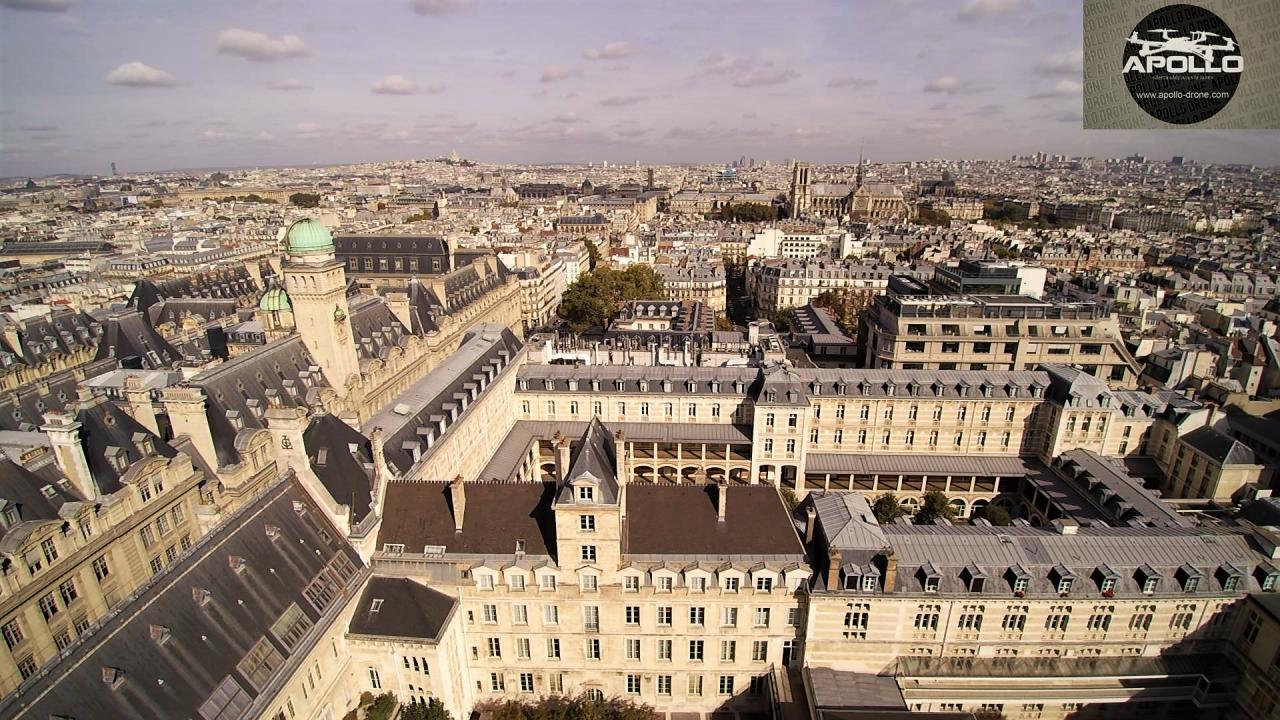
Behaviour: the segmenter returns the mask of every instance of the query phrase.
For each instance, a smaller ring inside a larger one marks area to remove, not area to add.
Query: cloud
[[[924,86],[924,91],[928,93],[943,93],[951,95],[974,94],[982,91],[986,88],[975,85],[968,81],[962,80],[950,75],[937,77]]]
[[[784,84],[800,77],[798,72],[788,69],[759,69],[747,71],[736,76],[732,82],[733,86],[740,88],[751,88]]]
[[[603,46],[598,48],[589,48],[583,51],[582,55],[585,59],[592,60],[612,60],[624,58],[629,56],[634,53],[635,48],[631,43],[623,41],[615,41],[607,43]]]
[[[542,72],[540,79],[541,83],[548,83],[560,81],[575,76],[580,73],[580,69],[572,66],[559,66],[551,65],[545,67]]]
[[[233,28],[221,31],[216,40],[217,51],[221,54],[232,55],[256,62],[270,62],[306,54],[307,49],[300,37],[290,34],[285,34],[276,39],[262,33],[238,28]]]
[[[319,136],[324,133],[325,128],[319,124],[311,122],[298,123],[295,127],[295,133],[298,138],[314,138]]]
[[[376,94],[395,95],[410,95],[418,92],[418,87],[415,82],[403,75],[397,74],[393,74],[385,77],[373,85],[372,92]]]
[[[956,18],[961,21],[976,21],[1011,14],[1021,10],[1027,5],[1026,0],[969,0],[958,10]]]
[[[576,112],[566,112],[558,115],[553,118],[554,122],[565,124],[571,124],[577,122],[580,118]]]
[[[16,10],[38,12],[67,12],[72,6],[71,0],[0,0],[0,7],[4,7]]]
[[[138,61],[134,61],[120,65],[105,76],[105,82],[112,85],[131,87],[162,87],[176,85],[176,80],[168,73]]]
[[[853,88],[857,89],[873,87],[878,85],[878,80],[872,79],[862,78],[854,76],[832,78],[827,85],[830,88]]]
[[[800,74],[793,70],[776,67],[772,61],[761,62],[751,58],[734,58],[717,51],[713,52],[702,58],[701,63],[705,74],[726,76],[730,78],[730,84],[739,88],[751,88],[784,84],[798,78]]]
[[[279,91],[289,91],[310,90],[310,86],[295,78],[289,78],[284,80],[272,82],[268,85],[269,89]]]
[[[638,95],[630,96],[613,96],[607,97],[600,101],[600,105],[606,107],[626,107],[640,103],[646,100],[648,96]]]
[[[469,8],[472,4],[472,0],[410,0],[409,4],[411,9],[415,12],[422,15],[439,16],[444,15]]]
[[[1032,99],[1043,99],[1059,97],[1079,97],[1082,92],[1082,83],[1072,80],[1060,80],[1052,89],[1040,92],[1031,96]]]
[[[260,131],[257,135],[253,136],[255,141],[265,142],[269,142],[275,140],[274,136],[270,133],[266,131]]]
[[[45,124],[21,125],[19,130],[35,133],[48,133],[57,131],[61,128],[55,125]]]
[[[1082,76],[1083,60],[1083,50],[1076,50],[1051,55],[1047,57],[1034,67],[1034,72],[1040,75],[1051,77],[1057,77],[1078,78]]]

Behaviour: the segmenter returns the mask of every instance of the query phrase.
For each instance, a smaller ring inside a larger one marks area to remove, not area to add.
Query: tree
[[[427,703],[420,699],[416,699],[402,707],[398,720],[453,720],[452,716],[438,699],[432,697]]]
[[[623,270],[605,267],[583,275],[566,290],[558,312],[559,316],[567,321],[575,332],[581,332],[592,326],[604,326],[617,310],[620,304],[632,300],[665,299],[666,295],[662,281],[652,267],[645,265],[633,265]]]
[[[918,209],[916,218],[914,220],[916,224],[924,225],[945,226],[949,226],[951,219],[947,212],[926,207],[922,207]]]
[[[299,192],[289,195],[289,202],[295,206],[302,208],[315,208],[319,206],[321,197],[319,194]]]
[[[953,520],[956,516],[956,511],[949,503],[947,496],[941,490],[931,490],[925,493],[923,502],[913,518],[915,524],[924,525],[931,524],[937,519]]]
[[[487,716],[493,720],[542,720],[546,719],[605,720],[658,720],[659,716],[652,706],[620,698],[596,699],[583,694],[571,697],[554,695],[528,701],[522,700],[495,700],[479,703],[475,709],[481,717]]]
[[[987,504],[972,515],[976,518],[984,518],[994,526],[1010,526],[1012,519],[1008,511],[1002,507]]]
[[[785,308],[777,311],[767,318],[773,325],[777,332],[782,333],[789,331],[791,326],[791,308]]]
[[[798,505],[799,501],[794,491],[789,488],[781,488],[780,493],[784,501],[786,502],[788,509],[794,511]]]
[[[718,331],[731,331],[735,329],[732,319],[723,315],[717,315],[715,319],[715,329]]]
[[[772,221],[778,219],[778,213],[776,207],[744,202],[745,203],[727,203],[720,209],[720,219],[727,221],[757,222]]]
[[[894,522],[897,518],[905,516],[907,512],[902,506],[895,494],[891,492],[887,492],[877,497],[872,504],[872,511],[877,521],[882,524],[888,524]]]
[[[866,292],[856,292],[845,289],[834,291],[830,290],[822,292],[812,301],[812,305],[826,309],[847,331],[855,332],[859,325],[862,313],[870,306],[871,301],[874,296]]]
[[[594,271],[598,266],[602,260],[602,256],[598,246],[584,235],[583,237],[579,238],[585,245],[589,256],[589,270]]]

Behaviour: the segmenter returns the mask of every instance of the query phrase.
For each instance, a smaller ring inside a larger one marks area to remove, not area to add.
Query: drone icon
[[[1176,30],[1164,29],[1153,29],[1148,32],[1161,34],[1162,38],[1155,40],[1139,38],[1136,30],[1128,37],[1128,42],[1140,46],[1139,57],[1145,57],[1160,53],[1180,53],[1194,55],[1208,62],[1213,62],[1215,53],[1220,51],[1228,52],[1238,48],[1233,38],[1224,37],[1223,44],[1217,45],[1206,44],[1210,37],[1222,37],[1215,33],[1204,31],[1191,31],[1191,37],[1172,37]]]

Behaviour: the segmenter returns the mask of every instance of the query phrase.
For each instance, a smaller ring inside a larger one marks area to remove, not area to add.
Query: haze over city
[[[785,2],[560,3],[553,12],[536,3],[495,0],[390,0],[356,8],[347,2],[287,0],[185,4],[166,2],[101,3],[88,0],[1,0],[0,5],[0,176],[106,172],[112,161],[123,170],[337,163],[438,156],[453,151],[490,162],[710,162],[746,154],[762,158],[806,157],[821,161],[851,161],[862,151],[872,160],[999,158],[1048,146],[1072,155],[1181,154],[1208,162],[1276,164],[1280,159],[1276,132],[1086,132],[1081,129],[1081,12],[1079,3],[1027,0],[813,2],[799,9]]]

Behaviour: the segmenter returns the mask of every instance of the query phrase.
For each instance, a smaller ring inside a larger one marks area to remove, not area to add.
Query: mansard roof
[[[70,484],[63,479],[56,466],[50,461],[35,471],[15,462],[5,455],[0,454],[0,508],[17,507],[19,524],[7,527],[0,525],[0,552],[15,552],[17,543],[3,542],[5,538],[25,538],[30,530],[24,530],[23,525],[32,528],[40,522],[61,520],[59,511],[66,503],[84,500]]]
[[[393,481],[388,484],[384,504],[384,512],[377,540],[379,551],[388,544],[403,544],[405,553],[420,553],[428,546],[444,547],[448,554],[514,556],[517,539],[524,541],[526,555],[555,556],[556,532],[553,506],[556,490],[556,483],[528,482],[464,482],[465,503],[462,532],[455,532],[455,510],[449,483],[437,481]]]
[[[265,715],[268,709],[257,705],[270,681],[291,675],[316,637],[322,635],[363,578],[361,560],[300,486],[287,479],[277,483],[171,564],[103,623],[81,637],[74,651],[0,704],[0,715],[31,720],[46,720],[50,717],[82,717],[88,707],[97,720]],[[250,682],[238,666],[256,644],[266,641],[273,650],[273,671]],[[325,605],[313,605],[305,591],[314,583],[323,583],[335,597]],[[288,635],[277,623],[288,613],[302,632]],[[190,672],[191,658],[199,658],[200,672]],[[112,675],[120,684],[105,682]]]
[[[237,317],[242,304],[235,298],[182,297],[162,299],[148,308],[146,315],[150,324],[156,327],[167,323],[180,326],[182,322],[189,318],[202,325],[226,317]]]
[[[127,367],[134,359],[145,369],[165,369],[173,366],[183,359],[182,354],[159,334],[149,322],[137,310],[124,310],[109,314],[103,321],[104,335],[97,349],[96,359],[113,358]]]
[[[374,491],[374,469],[371,449],[369,440],[337,417],[327,413],[320,413],[313,416],[303,434],[304,446],[311,469],[336,503],[350,507],[350,520],[353,525],[360,523],[369,513]]]
[[[153,305],[162,300],[172,298],[243,298],[256,299],[259,294],[257,283],[242,264],[212,269],[206,272],[158,280],[147,278],[138,280],[128,303],[129,307],[145,312]]]
[[[803,558],[804,552],[788,511],[777,489],[766,485],[732,485],[722,488],[726,496],[725,519],[719,521],[717,504],[720,488],[712,484],[700,485],[684,484],[676,485],[629,483],[625,495],[626,514],[622,552],[629,556],[655,556],[659,555],[774,558],[787,555],[798,561]]]
[[[323,375],[313,362],[300,337],[295,335],[275,342],[211,368],[191,379],[188,383],[203,390],[207,397],[206,412],[219,465],[233,465],[239,462],[239,453],[235,447],[236,437],[241,430],[265,428],[265,413],[268,406],[277,404],[289,407],[312,406],[318,402],[320,390],[329,386]]]
[[[29,318],[15,323],[16,345],[11,344],[7,338],[0,338],[0,358],[5,366],[18,362],[31,366],[37,365],[51,358],[96,345],[103,332],[101,324],[87,313],[66,309],[54,309],[49,315]]]
[[[178,451],[139,423],[114,403],[96,398],[88,402],[79,404],[75,418],[81,425],[81,441],[90,472],[101,494],[114,493],[121,489],[121,479],[129,467],[146,458],[157,456],[167,458],[175,457]],[[124,459],[119,466],[111,458],[122,455]]]
[[[374,577],[369,580],[349,625],[349,633],[356,635],[408,638],[433,641],[439,639],[442,631],[455,611],[458,600],[409,578]]]
[[[438,366],[396,398],[386,407],[364,424],[365,431],[370,432],[376,427],[381,427],[386,436],[385,454],[388,464],[401,473],[408,471],[461,416],[482,390],[507,366],[520,350],[522,342],[505,326],[494,324],[479,324],[470,329],[458,349]]]
[[[575,502],[572,487],[581,478],[592,478],[597,482],[600,489],[600,496],[596,501],[603,504],[614,504],[618,502],[618,485],[615,440],[613,434],[596,416],[588,422],[585,432],[575,444],[572,457],[558,501],[570,503]]]
[[[1205,426],[1196,429],[1182,436],[1182,440],[1220,465],[1257,464],[1256,455],[1249,447],[1212,427]]]
[[[350,321],[361,360],[387,359],[393,347],[407,347],[410,332],[388,307],[382,298],[361,296],[350,304]]]

